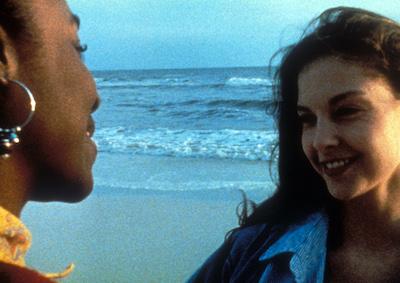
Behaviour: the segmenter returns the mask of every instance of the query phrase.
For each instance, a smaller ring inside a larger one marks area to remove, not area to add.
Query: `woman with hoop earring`
[[[94,131],[94,122],[91,115],[98,107],[99,100],[92,76],[82,61],[81,54],[87,47],[81,44],[78,36],[79,18],[71,12],[65,1],[40,0],[30,1],[5,0],[0,2],[0,282],[50,282],[54,279],[64,277],[73,269],[72,264],[64,272],[52,274],[43,274],[26,265],[24,257],[31,243],[31,234],[18,217],[28,201],[54,201],[79,202],[89,195],[93,187],[92,167],[97,153],[96,146],[91,137]]]

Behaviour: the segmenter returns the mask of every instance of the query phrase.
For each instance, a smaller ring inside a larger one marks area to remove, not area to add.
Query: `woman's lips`
[[[95,125],[94,121],[92,117],[90,117],[87,130],[86,132],[86,136],[90,138],[92,138],[93,135],[95,130]]]
[[[332,159],[328,161],[320,162],[319,165],[323,174],[328,176],[331,177],[335,177],[340,175],[344,173],[347,169],[353,165],[357,158],[355,157],[346,157],[348,158]]]

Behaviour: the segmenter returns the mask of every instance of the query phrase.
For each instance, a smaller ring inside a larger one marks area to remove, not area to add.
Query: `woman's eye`
[[[351,116],[359,112],[360,110],[360,109],[352,107],[343,107],[338,109],[334,112],[334,116],[339,117],[339,118],[344,117]]]
[[[88,47],[86,44],[83,44],[77,43],[75,46],[76,51],[78,51],[78,53],[82,54],[87,51]]]

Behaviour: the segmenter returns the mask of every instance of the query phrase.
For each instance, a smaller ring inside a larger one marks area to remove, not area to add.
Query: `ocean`
[[[97,186],[112,187],[119,187],[131,190],[144,190],[148,189],[164,191],[173,190],[185,191],[196,190],[223,190],[242,189],[246,191],[259,189],[263,191],[270,182],[268,170],[254,170],[254,175],[250,172],[239,178],[213,178],[197,178],[191,174],[190,180],[183,181],[178,172],[168,176],[146,176],[146,172],[132,176],[131,172],[139,170],[132,158],[145,158],[153,160],[152,165],[145,164],[144,170],[152,170],[160,164],[159,160],[182,161],[186,167],[195,166],[201,159],[201,166],[205,164],[220,164],[225,167],[234,162],[261,163],[268,163],[272,146],[276,138],[273,118],[267,115],[266,107],[271,98],[271,90],[272,82],[266,67],[230,68],[112,71],[97,71],[93,72],[102,103],[100,109],[95,113],[96,127],[94,138],[98,146],[99,158],[95,168],[95,182]],[[232,172],[231,175],[240,175],[242,172]]]

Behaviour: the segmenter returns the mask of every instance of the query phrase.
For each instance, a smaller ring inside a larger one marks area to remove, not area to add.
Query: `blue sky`
[[[80,16],[82,24],[80,34],[82,42],[87,43],[89,48],[85,57],[86,62],[91,70],[140,69],[217,67],[250,66],[265,66],[274,52],[279,48],[296,40],[310,20],[327,8],[341,5],[359,7],[371,10],[400,21],[400,2],[391,0],[365,0],[331,1],[311,0],[307,1],[299,0],[212,0],[69,0],[68,2],[72,10]]]

